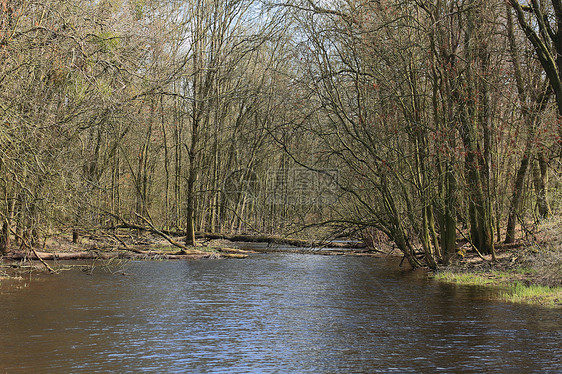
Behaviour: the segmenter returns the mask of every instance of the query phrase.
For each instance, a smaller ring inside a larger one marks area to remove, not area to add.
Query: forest
[[[127,225],[141,225],[185,234],[185,246],[194,246],[199,233],[291,236],[299,238],[359,238],[368,242],[390,241],[412,267],[436,268],[453,260],[462,241],[481,255],[495,257],[497,245],[532,238],[539,222],[555,217],[560,211],[562,138],[562,0],[469,0],[99,0],[0,0],[0,255],[15,248],[36,246],[49,236],[67,232],[77,240],[82,234]]]

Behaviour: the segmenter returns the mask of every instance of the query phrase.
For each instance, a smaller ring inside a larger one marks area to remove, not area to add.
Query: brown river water
[[[490,301],[490,292],[477,287],[462,287],[438,283],[420,272],[400,271],[394,259],[285,253],[255,254],[244,260],[231,259],[188,261],[137,261],[110,268],[100,266],[82,271],[78,268],[55,275],[40,274],[17,281],[3,281],[0,285],[0,373],[403,373],[562,373],[562,310]]]

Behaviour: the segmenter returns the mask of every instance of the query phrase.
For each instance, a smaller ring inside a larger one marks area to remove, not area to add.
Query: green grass
[[[498,271],[466,273],[459,273],[448,271],[439,272],[434,275],[435,280],[450,283],[471,286],[482,286],[499,289],[498,299],[508,302],[540,305],[554,307],[562,307],[562,287],[551,287],[529,283],[531,282],[527,279],[527,284],[521,282],[521,278],[534,274],[537,272],[524,268],[520,268],[512,271]]]
[[[457,273],[446,271],[435,274],[434,278],[440,281],[450,283],[459,284],[467,286],[488,286],[497,285],[497,279],[490,278],[490,274],[482,273]],[[494,274],[494,278],[501,276],[498,274]]]
[[[435,274],[434,278],[441,281],[458,284],[467,285],[478,286],[489,285],[493,283],[492,280],[477,273],[462,273],[444,272],[440,272]]]
[[[535,269],[528,268],[522,267],[518,267],[520,268],[517,268],[513,271],[516,273],[524,275],[527,274],[536,274],[539,272]]]
[[[500,295],[502,299],[509,302],[522,303],[537,304],[551,306],[562,306],[562,287],[552,287],[530,284],[531,285],[526,285],[520,282],[516,282],[511,284],[506,292],[502,292]]]

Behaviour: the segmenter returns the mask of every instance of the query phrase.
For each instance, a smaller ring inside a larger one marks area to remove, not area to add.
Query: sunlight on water
[[[397,372],[562,372],[562,329],[560,311],[488,301],[483,289],[445,285],[426,279],[423,274],[400,271],[395,263],[367,257],[279,254],[253,255],[245,260],[208,260],[185,262],[133,262],[126,265],[124,276],[97,269],[92,275],[76,270],[25,281],[28,285],[15,290],[5,281],[0,287],[2,326],[0,335],[0,372],[210,372],[214,373],[273,372],[293,373]]]

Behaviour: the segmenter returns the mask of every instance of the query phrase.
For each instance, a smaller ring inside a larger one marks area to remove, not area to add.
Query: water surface
[[[58,275],[41,275],[15,283],[4,281],[0,287],[0,372],[16,373],[33,372],[57,373],[68,372],[309,373],[382,373],[485,372],[489,373],[562,372],[562,319],[560,311],[491,301],[481,288],[446,285],[427,279],[423,273],[400,271],[395,263],[377,258],[275,253],[254,255],[245,260],[153,261],[127,263],[121,271],[109,272],[100,267],[91,273],[78,270],[66,271]]]

